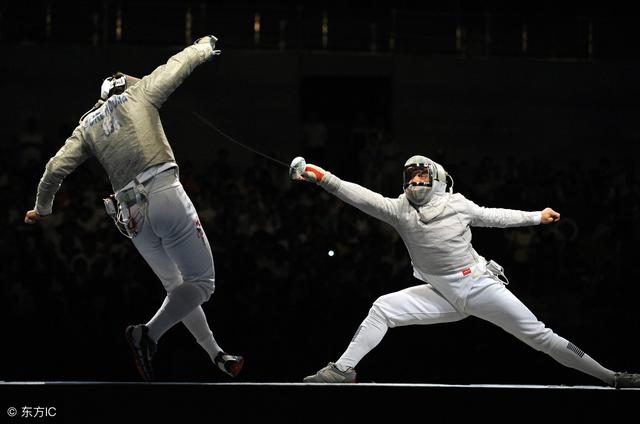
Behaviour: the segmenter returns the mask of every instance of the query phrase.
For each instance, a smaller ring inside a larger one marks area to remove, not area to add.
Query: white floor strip
[[[153,382],[107,381],[0,381],[0,385],[102,385],[106,386],[113,385],[151,385],[182,386],[186,385],[193,386],[263,386],[286,387],[335,386],[353,388],[381,387],[394,388],[444,388],[487,389],[500,389],[569,390],[621,390],[610,387],[583,385],[576,386],[554,385],[527,385],[505,384],[433,384],[377,383],[336,384],[316,383],[293,383],[271,382],[249,382],[227,383],[187,382]],[[640,390],[640,388],[634,388],[622,390]]]

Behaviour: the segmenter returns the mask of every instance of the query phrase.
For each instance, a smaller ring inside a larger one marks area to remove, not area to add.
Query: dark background
[[[402,163],[412,154],[423,154],[440,162],[455,178],[455,189],[482,206],[535,210],[550,206],[562,213],[561,223],[543,227],[473,230],[475,249],[505,266],[511,289],[545,323],[610,369],[637,371],[638,298],[639,172],[637,167],[640,51],[637,13],[613,4],[533,2],[527,7],[468,1],[446,2],[316,2],[312,5],[269,2],[102,1],[71,5],[61,1],[26,2],[0,1],[0,89],[3,94],[0,130],[1,277],[0,282],[0,380],[69,380],[134,381],[138,379],[124,337],[125,325],[148,321],[164,298],[162,286],[129,241],[120,235],[104,212],[101,199],[111,190],[102,168],[92,159],[67,178],[55,199],[54,214],[40,225],[23,225],[24,212],[33,207],[37,185],[46,163],[98,97],[101,80],[118,69],[141,77],[200,36],[214,33],[224,54],[197,69],[161,109],[164,125],[181,167],[182,181],[198,210],[214,251],[216,291],[204,308],[221,348],[247,357],[240,381],[296,382],[341,355],[373,301],[381,295],[416,284],[404,246],[390,227],[344,204],[314,185],[291,183],[284,168],[231,143],[196,120],[191,111],[199,112],[229,135],[284,162],[300,155],[341,177],[393,197],[400,195]],[[436,383],[598,384],[597,380],[560,365],[493,326],[472,317],[454,324],[393,329],[358,366],[359,381]],[[154,366],[163,381],[228,381],[180,324],[162,337]]]

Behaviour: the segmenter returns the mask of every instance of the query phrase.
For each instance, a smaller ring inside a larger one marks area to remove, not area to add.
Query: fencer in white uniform
[[[159,338],[176,323],[182,322],[206,351],[215,365],[230,376],[236,376],[241,370],[244,360],[241,356],[227,354],[220,347],[214,338],[201,305],[209,299],[215,289],[215,274],[211,248],[194,206],[180,183],[177,164],[161,123],[159,109],[171,94],[200,64],[211,60],[221,52],[215,49],[216,37],[207,35],[173,56],[168,61],[140,80],[119,72],[105,79],[101,88],[101,98],[93,108],[82,116],[78,125],[62,147],[48,162],[38,187],[35,208],[26,213],[25,223],[34,223],[52,213],[54,197],[65,177],[88,158],[94,156],[104,168],[111,182],[115,195],[105,200],[105,205],[121,232],[132,239],[134,245],[161,281],[167,294],[156,314],[146,323],[127,327],[125,334],[134,354],[135,363],[144,380],[154,380],[152,361]]]
[[[379,297],[374,303],[342,356],[314,374],[304,378],[304,382],[329,383],[347,383],[356,381],[355,367],[383,338],[389,328],[417,324],[423,325],[458,321],[469,316],[475,316],[498,326],[533,348],[546,353],[563,365],[579,370],[615,387],[640,387],[640,375],[615,372],[605,368],[572,343],[547,328],[505,285],[506,279],[502,267],[493,261],[488,261],[475,251],[471,243],[471,227],[510,227],[546,224],[558,221],[561,215],[550,208],[533,212],[481,207],[458,193],[447,192],[447,174],[441,165],[419,154],[405,162],[403,194],[396,198],[388,198],[353,183],[345,181],[315,165],[307,164],[298,180],[314,182],[343,201],[393,226],[403,240],[410,255],[414,275],[422,284]]]

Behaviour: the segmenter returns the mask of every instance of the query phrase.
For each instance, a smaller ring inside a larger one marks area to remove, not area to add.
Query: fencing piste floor
[[[326,384],[253,382],[230,383],[152,382],[44,381],[0,382],[0,422],[18,423],[37,422],[51,423],[58,422],[108,423],[203,422],[217,423],[238,422],[293,422],[297,423],[350,422],[428,423],[445,422],[538,422],[542,423],[613,422],[623,419],[627,422],[637,422],[640,389],[618,389],[602,386],[519,385],[483,384],[458,385],[438,384],[390,384],[380,383]]]

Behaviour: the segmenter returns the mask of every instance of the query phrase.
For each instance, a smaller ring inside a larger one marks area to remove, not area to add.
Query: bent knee
[[[191,284],[199,289],[202,299],[202,303],[207,302],[215,290],[215,283],[213,278],[209,279],[205,279],[192,281],[185,281],[185,284]]]
[[[391,327],[395,326],[390,319],[388,311],[389,310],[388,295],[385,295],[378,298],[373,304],[369,311],[369,316],[370,316],[384,325]]]
[[[173,279],[175,280],[162,280],[162,283],[165,290],[167,294],[171,293],[177,287],[182,283],[182,281],[178,279]]]

